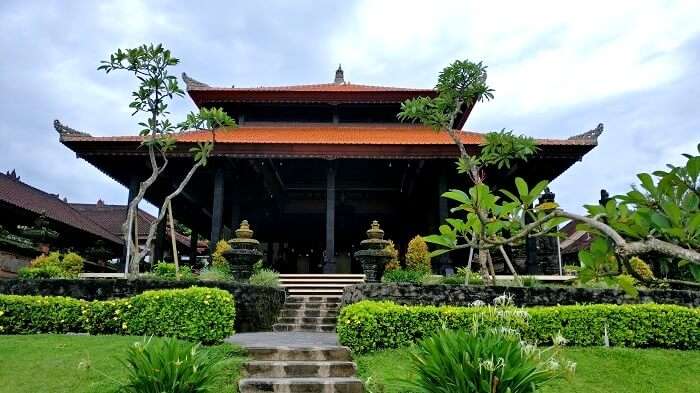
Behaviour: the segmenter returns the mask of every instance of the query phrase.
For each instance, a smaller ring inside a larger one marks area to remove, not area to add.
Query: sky
[[[595,128],[598,123],[606,125],[598,147],[551,184],[559,203],[566,209],[580,211],[583,204],[597,202],[601,187],[613,194],[624,192],[636,181],[636,173],[661,169],[667,163],[681,163],[681,153],[696,152],[700,132],[700,1],[588,1],[584,2],[442,1],[186,1],[1,1],[0,7],[0,171],[15,170],[24,182],[75,202],[126,203],[127,190],[60,144],[52,123],[55,118],[72,127],[96,135],[136,135],[138,127],[127,106],[136,83],[128,74],[104,74],[95,68],[116,49],[161,42],[182,60],[173,73],[183,73],[215,86],[252,86],[331,82],[336,66],[342,62],[346,80],[354,83],[433,88],[439,70],[458,58],[487,63],[489,85],[495,89],[495,100],[477,105],[464,129],[486,132],[504,128],[535,137],[564,138]],[[172,119],[179,120],[196,106],[186,97],[171,104]]]

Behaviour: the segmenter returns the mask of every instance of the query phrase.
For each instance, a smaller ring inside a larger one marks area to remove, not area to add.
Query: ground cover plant
[[[641,392],[658,393],[695,393],[697,386],[697,370],[700,370],[700,351],[688,351],[661,349],[640,349],[612,347],[611,348],[597,347],[584,348],[566,347],[560,350],[563,357],[576,363],[576,372],[574,378],[553,381],[541,389],[541,393],[637,393]],[[358,368],[358,376],[366,382],[366,391],[370,393],[406,393],[415,391],[403,386],[402,381],[406,376],[412,377],[410,347],[379,351],[353,356]]]
[[[206,343],[217,343],[232,334],[235,320],[235,305],[232,296],[226,291],[220,289],[191,287],[186,289],[174,289],[147,291],[130,298],[89,302],[72,298],[32,296],[0,295],[0,334],[69,333],[87,332],[93,334],[151,335],[166,336]]]
[[[123,365],[130,347],[136,342],[143,342],[144,336],[104,336],[46,335],[40,334],[28,336],[0,336],[0,381],[13,381],[0,384],[0,393],[116,393],[119,386],[127,382],[128,370]],[[211,392],[235,392],[241,364],[245,361],[245,356],[240,348],[227,344],[203,347],[199,350],[210,356],[223,359],[223,379],[216,382]]]

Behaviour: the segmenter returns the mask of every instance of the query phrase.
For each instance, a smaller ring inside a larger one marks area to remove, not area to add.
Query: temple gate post
[[[327,169],[326,184],[326,250],[323,271],[331,274],[336,272],[336,266],[334,257],[335,251],[335,182],[336,170],[333,162],[330,162]]]
[[[211,221],[211,231],[209,248],[211,253],[215,250],[216,244],[220,239],[222,227],[224,192],[224,170],[221,168],[216,168],[214,176],[212,210]]]

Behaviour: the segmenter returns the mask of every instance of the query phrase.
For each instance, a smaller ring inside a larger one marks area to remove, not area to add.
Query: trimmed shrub
[[[231,281],[232,277],[229,270],[223,270],[210,266],[204,268],[199,272],[198,279],[202,281]]]
[[[60,333],[77,332],[84,331],[82,312],[86,302],[72,298],[62,297],[54,297],[7,295],[0,295],[0,334]]]
[[[185,289],[176,289],[148,291],[127,299],[88,302],[71,298],[55,297],[0,295],[0,334],[87,332],[91,334],[121,334],[166,336],[193,341],[200,341],[206,344],[219,342],[233,333],[235,316],[234,300],[228,292],[220,289],[192,287]]]
[[[83,269],[83,258],[76,253],[72,252],[62,255],[58,252],[52,252],[47,255],[41,255],[35,258],[30,264],[28,268],[20,269],[19,274],[20,278],[34,279],[39,278],[77,278]]]
[[[385,271],[391,271],[395,270],[400,269],[399,254],[398,250],[397,250],[393,241],[389,239],[389,243],[384,247],[383,251],[387,254],[388,258],[387,262],[385,264]]]
[[[53,265],[46,265],[39,267],[25,267],[21,268],[18,272],[18,277],[24,279],[41,279],[64,278],[64,271],[60,267]]]
[[[177,289],[148,291],[130,298],[123,319],[125,323],[122,327],[126,333],[133,335],[153,335],[173,337],[193,341],[200,341],[207,344],[219,342],[233,333],[233,323],[235,316],[235,310],[233,298],[227,291],[211,288],[192,287],[185,289]]]
[[[176,271],[176,267],[174,263],[160,262],[153,266],[152,273],[155,277],[162,279],[173,280],[177,278]],[[194,277],[192,271],[190,267],[185,265],[186,266],[179,266],[180,279],[193,279]]]
[[[528,325],[515,326],[528,341],[547,342],[560,333],[574,346],[603,345],[606,329],[611,345],[638,347],[653,347],[687,349],[700,349],[700,309],[671,305],[641,304],[637,305],[588,305],[545,307],[537,307],[525,309],[529,315]],[[395,348],[411,344],[444,328],[459,330],[471,328],[476,317],[482,325],[497,327],[501,322],[492,313],[491,308],[471,307],[402,306],[391,302],[362,301],[343,308],[338,319],[337,331],[341,343],[350,347],[353,351],[364,352],[387,348]]]
[[[249,280],[249,284],[258,286],[271,287],[280,287],[279,277],[279,273],[271,269],[261,268],[256,271],[250,276]]]
[[[427,244],[421,236],[417,235],[410,241],[409,241],[405,257],[407,270],[420,272],[424,274],[430,273],[431,269],[431,261]]]
[[[400,283],[422,283],[426,275],[424,272],[415,271],[407,270],[399,268],[385,272],[382,278],[382,282],[389,283],[395,282]]]
[[[224,271],[230,271],[230,268],[228,262],[223,255],[224,252],[231,250],[231,246],[226,240],[221,240],[216,243],[215,249],[212,253],[211,260],[211,266],[219,270]]]

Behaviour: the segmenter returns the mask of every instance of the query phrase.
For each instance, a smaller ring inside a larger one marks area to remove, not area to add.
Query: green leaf
[[[528,188],[527,184],[524,179],[520,178],[521,177],[516,177],[515,182],[516,187],[520,198],[524,203],[526,198],[527,200],[528,194]]]
[[[656,212],[652,214],[650,218],[652,223],[658,228],[662,229],[666,229],[671,227],[671,225],[668,219],[664,216]]]
[[[461,203],[466,204],[471,204],[471,201],[468,195],[464,192],[460,190],[454,189],[451,190],[443,193],[442,196],[444,198],[454,200]]]

